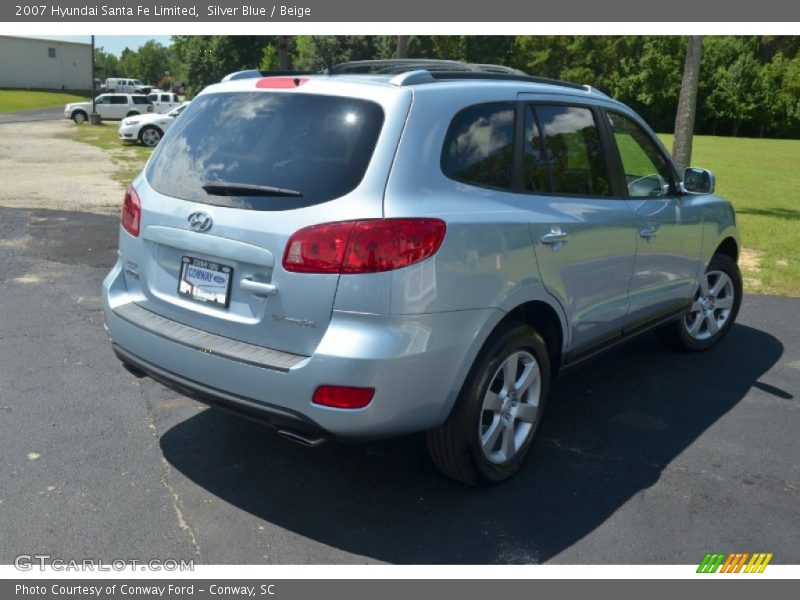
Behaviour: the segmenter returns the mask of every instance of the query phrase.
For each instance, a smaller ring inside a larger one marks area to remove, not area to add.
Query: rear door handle
[[[243,290],[248,291],[258,296],[270,296],[277,293],[277,287],[271,283],[259,282],[249,278],[240,279],[240,288]]]
[[[541,243],[548,245],[552,245],[566,242],[568,238],[568,234],[564,232],[559,228],[552,228],[549,233],[542,235],[540,239]]]

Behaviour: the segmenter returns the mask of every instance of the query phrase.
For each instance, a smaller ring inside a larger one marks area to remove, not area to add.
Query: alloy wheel
[[[534,356],[526,351],[516,351],[507,357],[497,369],[490,383],[483,400],[479,425],[479,444],[486,459],[495,464],[509,463],[525,446],[533,431],[539,409],[539,402],[541,394],[541,380],[539,366]]]
[[[726,324],[734,307],[735,295],[735,289],[732,278],[723,271],[716,270],[707,272],[701,277],[700,285],[688,315],[684,318],[684,325],[689,336],[694,339],[700,341],[707,340],[715,336]]]

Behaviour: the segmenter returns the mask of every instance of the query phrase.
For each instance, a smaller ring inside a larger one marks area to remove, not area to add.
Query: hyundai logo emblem
[[[188,222],[191,229],[198,232],[205,232],[211,229],[213,222],[210,216],[203,212],[194,212],[188,216]]]

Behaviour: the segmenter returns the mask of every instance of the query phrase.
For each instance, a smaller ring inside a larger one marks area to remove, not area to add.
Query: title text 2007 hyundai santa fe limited
[[[115,353],[132,373],[149,376],[189,396],[274,426],[282,436],[313,446],[327,440],[366,440],[426,430],[431,459],[446,475],[476,486],[506,479],[518,470],[539,429],[552,380],[558,371],[651,328],[672,348],[694,351],[706,350],[724,338],[737,316],[742,294],[735,215],[730,203],[713,195],[714,176],[701,168],[679,172],[651,130],[631,109],[590,87],[526,76],[507,68],[446,62],[349,62],[323,74],[242,77],[210,86],[195,98],[161,141],[142,173],[129,185],[122,206],[118,261],[104,282],[104,314]]]

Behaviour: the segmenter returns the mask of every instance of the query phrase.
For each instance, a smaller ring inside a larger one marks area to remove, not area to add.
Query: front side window
[[[535,104],[527,106],[525,130],[524,180],[526,190],[569,195],[608,196],[612,194],[609,176],[598,129],[591,110],[585,107]]]
[[[109,99],[111,98],[108,96],[100,96],[95,99],[95,104],[108,104],[110,103]]]
[[[513,160],[513,149],[515,108],[512,102],[503,102],[477,105],[462,110],[453,118],[445,139],[441,160],[441,167],[444,174],[452,179],[479,186],[506,189],[510,188]]]
[[[671,187],[670,167],[667,160],[651,138],[638,124],[618,113],[608,112],[608,119],[611,126],[619,153],[625,175],[629,197],[656,197],[669,195]]]

